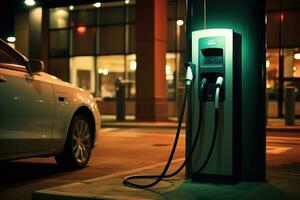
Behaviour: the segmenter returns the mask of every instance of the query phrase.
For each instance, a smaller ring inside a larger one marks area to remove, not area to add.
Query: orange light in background
[[[282,12],[280,15],[280,20],[283,21],[284,19],[284,14]]]
[[[86,27],[84,26],[81,26],[77,27],[77,32],[81,35],[85,34],[86,30]]]

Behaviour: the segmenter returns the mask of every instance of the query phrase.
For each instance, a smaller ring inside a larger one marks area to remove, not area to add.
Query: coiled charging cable
[[[185,160],[182,164],[177,170],[170,174],[166,175],[174,156],[178,142],[184,113],[187,99],[190,93],[190,87],[193,77],[192,69],[189,66],[187,69],[186,84],[184,97],[181,108],[179,117],[179,121],[172,149],[170,155],[164,168],[161,175],[136,175],[128,176],[123,179],[123,184],[130,187],[140,188],[143,189],[155,186],[157,184],[164,178],[168,178],[174,176],[180,172],[191,158],[196,146],[200,133],[201,124],[202,120],[202,101],[199,102],[199,110],[200,108],[199,116],[199,120],[198,124],[196,137],[193,144],[190,152]],[[216,85],[215,104],[215,123],[214,134],[212,144],[208,154],[205,161],[197,172],[200,173],[204,168],[207,164],[211,156],[215,142],[216,138],[218,119],[219,99],[220,89],[222,85],[223,81],[223,77],[218,77]],[[156,180],[148,184],[138,184],[128,181],[135,179],[153,179],[155,178]],[[205,78],[201,80],[200,89],[201,95],[207,83],[207,81]]]
[[[180,111],[178,122],[178,124],[176,134],[171,152],[166,164],[161,174],[162,175],[136,175],[128,176],[123,179],[123,184],[130,187],[140,188],[144,189],[147,188],[152,187],[157,184],[163,179],[161,178],[170,177],[176,175],[181,169],[180,170],[176,170],[174,173],[167,175],[166,174],[169,168],[174,156],[178,142],[182,124],[185,109],[186,105],[187,99],[190,95],[191,83],[194,77],[193,75],[193,71],[189,65],[187,68],[185,83],[185,90],[184,97]],[[128,180],[139,179],[154,179],[152,178],[156,178],[156,180],[148,184],[144,184],[144,185],[131,182]]]

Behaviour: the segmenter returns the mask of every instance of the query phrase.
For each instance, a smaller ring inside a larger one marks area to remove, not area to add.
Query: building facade
[[[15,32],[17,37],[16,48],[30,57],[34,56],[42,58],[45,62],[47,67],[47,72],[75,85],[89,91],[95,96],[101,98],[103,103],[102,114],[115,114],[115,80],[120,77],[130,81],[126,87],[126,110],[127,114],[135,115],[136,80],[136,70],[138,65],[136,59],[136,2],[132,0],[119,1],[47,1],[39,6],[25,10],[28,14],[24,18],[24,11],[15,16],[16,25]],[[298,0],[266,0],[266,33],[267,43],[266,64],[268,96],[268,117],[282,117],[284,113],[284,93],[286,86],[292,85],[296,87],[296,115],[300,116],[300,42],[298,22],[300,18],[300,5]],[[185,0],[167,0],[167,48],[165,70],[166,85],[165,89],[167,93],[169,116],[177,116],[178,103],[182,96],[184,73],[183,64],[186,56],[185,25]],[[24,19],[28,21],[29,27],[24,27]],[[31,44],[35,42],[41,45],[33,48]],[[42,49],[39,54],[32,49]],[[38,38],[37,34],[41,35],[40,42],[36,42]],[[29,40],[19,40],[23,38],[28,36]],[[38,22],[40,28],[35,27]]]
[[[268,89],[269,101],[269,117],[282,117],[284,114],[284,100],[285,88],[288,86],[296,86],[296,104],[295,111],[298,118],[300,114],[300,104],[299,106],[300,97],[300,39],[299,35],[300,31],[299,23],[300,17],[300,3],[296,0],[290,0],[286,1],[280,0],[266,0],[266,30],[267,46],[266,61],[267,81],[266,85]]]
[[[135,84],[135,72],[137,67],[135,45],[136,41],[135,10],[135,1],[130,1],[122,1],[106,2],[99,4],[95,3],[74,5],[67,5],[60,7],[50,7],[48,11],[48,72],[70,83],[89,91],[97,97],[101,97],[104,102],[102,111],[106,114],[114,114],[115,94],[115,81],[119,77],[130,81],[126,88],[127,110],[127,114],[134,114],[134,104],[136,89]],[[183,66],[185,50],[185,31],[184,27],[185,19],[185,0],[173,0],[168,2],[167,17],[168,15],[167,36],[167,47],[165,71],[167,97],[169,101],[170,112],[170,116],[176,116],[176,105],[175,101],[178,94],[178,88],[182,83],[182,79],[180,75]]]

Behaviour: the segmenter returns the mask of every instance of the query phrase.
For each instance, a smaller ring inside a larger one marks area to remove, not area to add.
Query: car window
[[[0,50],[0,63],[16,64],[19,64],[16,59],[7,54],[6,52],[1,49]]]
[[[21,65],[20,64],[16,59],[11,56],[1,49],[0,50],[0,67],[9,69],[13,70],[22,71],[26,72],[26,67]]]

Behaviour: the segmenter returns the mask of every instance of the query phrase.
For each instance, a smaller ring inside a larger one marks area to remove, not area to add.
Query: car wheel
[[[92,145],[92,132],[91,124],[88,120],[84,115],[75,115],[72,120],[69,128],[67,137],[64,148],[63,153],[55,156],[56,162],[61,166],[65,168],[76,169],[82,168],[86,166],[88,162],[91,155]]]

